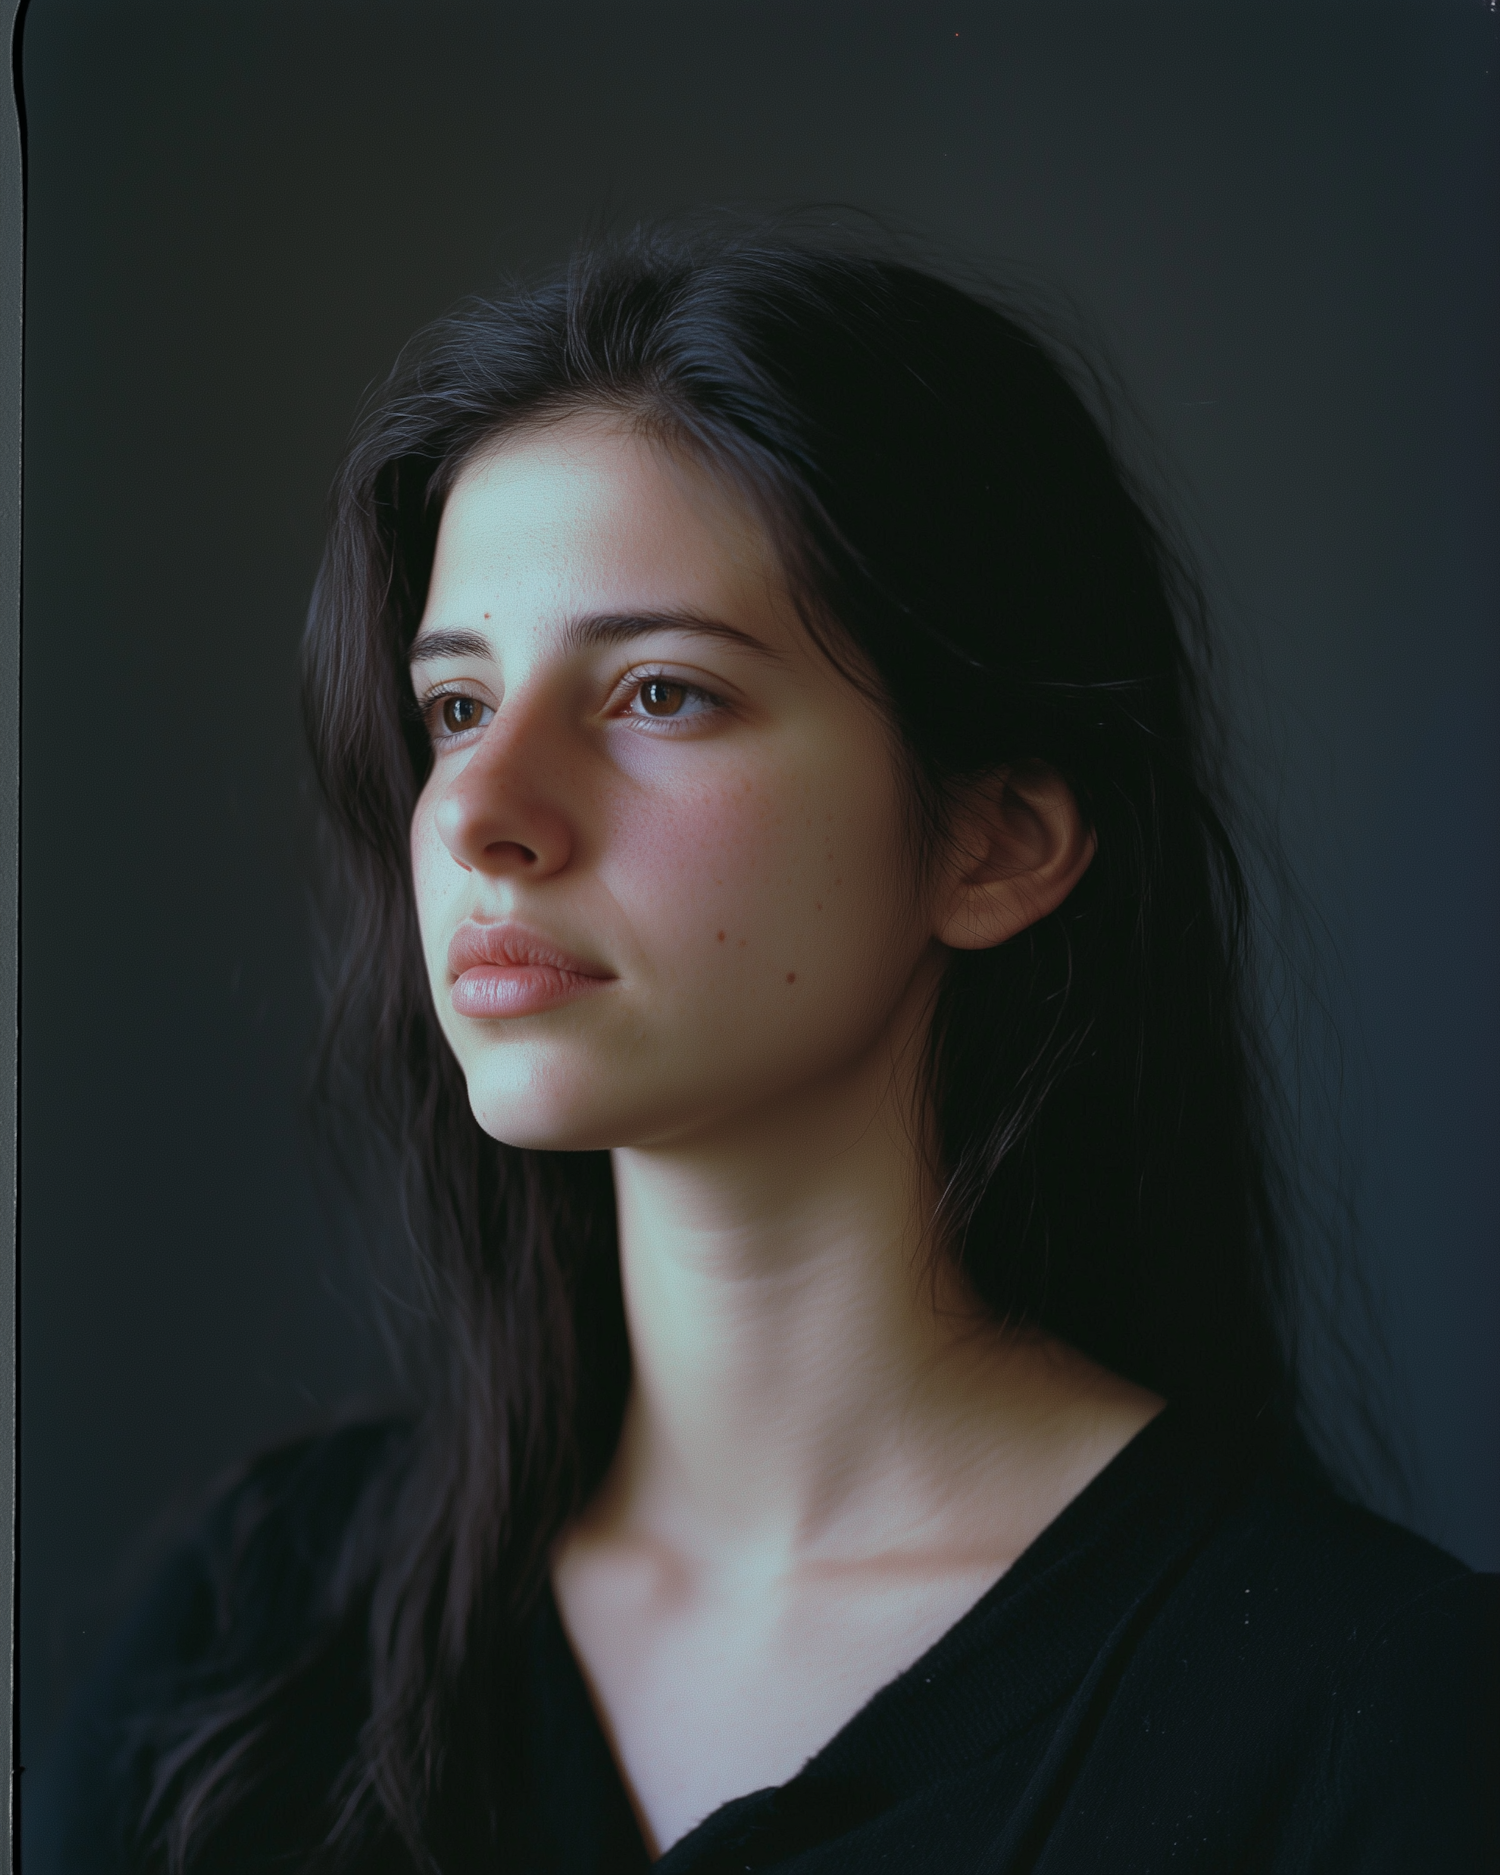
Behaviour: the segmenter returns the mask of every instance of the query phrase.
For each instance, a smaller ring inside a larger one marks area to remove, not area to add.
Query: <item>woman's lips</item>
[[[481,1019],[513,1017],[537,1013],[585,992],[601,988],[609,979],[562,971],[548,966],[475,966],[463,973],[453,984],[450,1001],[457,1014]]]
[[[471,923],[461,926],[449,946],[448,966],[455,978],[450,994],[452,1008],[460,1015],[481,1019],[509,1018],[532,1014],[597,989],[614,980],[611,972],[569,953],[536,934],[516,925]]]

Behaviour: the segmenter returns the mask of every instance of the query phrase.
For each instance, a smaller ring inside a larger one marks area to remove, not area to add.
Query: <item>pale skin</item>
[[[787,1780],[883,1686],[920,1658],[1162,1406],[1159,1399],[1040,1334],[1010,1331],[984,1318],[931,1236],[940,1177],[918,1088],[931,1001],[951,951],[1001,944],[1060,903],[1088,867],[1094,844],[1061,778],[1037,767],[1000,770],[963,807],[948,851],[919,860],[894,743],[879,710],[808,638],[753,514],[705,472],[613,418],[575,415],[514,433],[467,465],[446,504],[412,675],[435,736],[434,765],[411,825],[414,878],[435,1003],[483,1128],[513,1145],[612,1151],[634,1381],[619,1452],[601,1490],[556,1545],[553,1590],[650,1849],[658,1854],[728,1799]],[[455,1008],[454,935],[516,925],[583,968],[561,1001],[501,1016]]]

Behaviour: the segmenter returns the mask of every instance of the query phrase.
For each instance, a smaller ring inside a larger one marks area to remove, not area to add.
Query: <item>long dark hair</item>
[[[1062,907],[1002,947],[952,956],[932,1024],[928,1075],[941,1152],[940,1240],[995,1315],[1036,1324],[1235,1437],[1251,1426],[1296,1424],[1290,1280],[1258,1022],[1247,976],[1247,887],[1218,796],[1201,605],[1101,427],[1098,386],[1001,306],[891,257],[779,240],[651,235],[587,245],[561,278],[462,308],[416,342],[363,421],[341,472],[306,639],[306,716],[335,850],[340,937],[324,1088],[382,1144],[365,1162],[371,1189],[388,1190],[412,1277],[399,1305],[432,1356],[418,1420],[385,1435],[320,1596],[321,1621],[285,1673],[209,1697],[157,1769],[155,1812],[178,1864],[276,1762],[284,1716],[336,1645],[355,1649],[370,1700],[358,1750],[328,1793],[323,1830],[334,1845],[387,1840],[394,1866],[457,1869],[480,1849],[445,1819],[483,1817],[503,1844],[507,1648],[543,1581],[551,1542],[602,1475],[617,1438],[629,1377],[607,1156],[510,1149],[481,1133],[434,1013],[416,932],[407,832],[430,752],[405,696],[405,654],[421,615],[444,495],[475,448],[509,427],[579,411],[612,411],[701,460],[753,503],[779,548],[809,632],[877,691],[904,750],[918,822],[938,837],[955,788],[1017,760],[1047,763],[1067,779],[1098,839],[1095,862]]]

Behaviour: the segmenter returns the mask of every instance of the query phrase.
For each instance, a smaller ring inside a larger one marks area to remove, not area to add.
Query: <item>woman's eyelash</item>
[[[462,693],[458,685],[443,685],[433,687],[420,694],[414,694],[411,699],[411,709],[419,716],[425,717],[433,706],[445,696]]]

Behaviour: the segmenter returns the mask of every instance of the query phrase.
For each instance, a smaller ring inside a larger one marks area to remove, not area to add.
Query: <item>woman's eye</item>
[[[492,713],[489,707],[476,698],[459,693],[441,695],[427,706],[426,712],[433,732],[437,739],[460,736],[475,728],[482,727]]]
[[[719,706],[719,699],[692,685],[664,677],[650,677],[639,682],[632,700],[631,714],[656,719],[681,719],[711,712]]]
[[[669,717],[679,713],[688,696],[687,686],[666,681],[652,679],[643,684],[640,692],[641,702],[647,714],[659,717]]]

